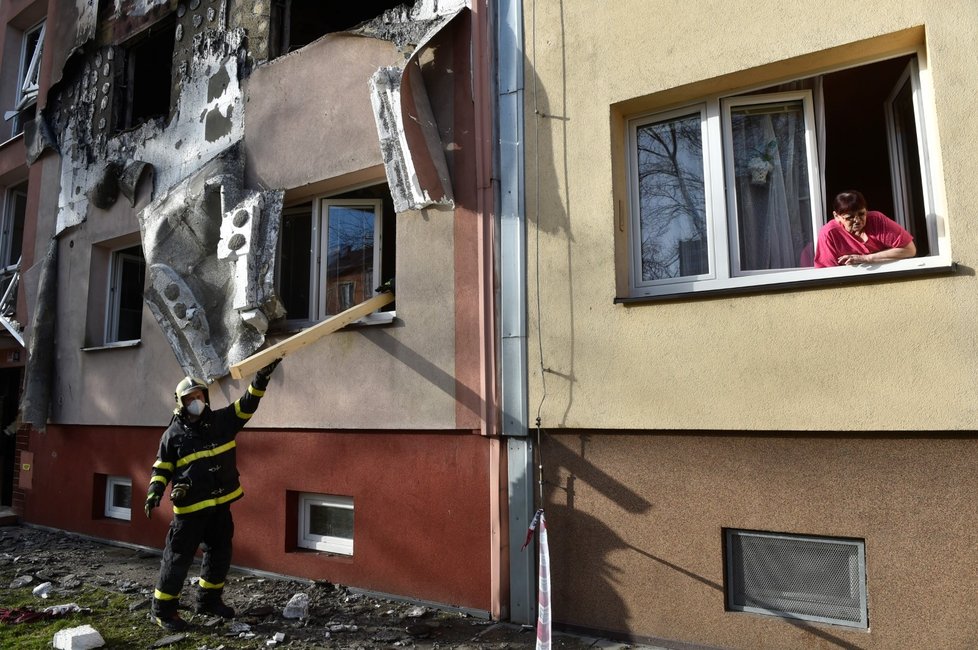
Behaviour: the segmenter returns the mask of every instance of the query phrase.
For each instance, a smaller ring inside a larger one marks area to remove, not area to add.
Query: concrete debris
[[[52,582],[44,582],[33,588],[32,592],[35,597],[46,599],[48,598],[52,587]]]
[[[62,650],[87,650],[104,646],[105,642],[101,635],[96,629],[89,625],[82,626],[65,629],[58,632],[54,635],[53,644],[54,648]]]
[[[352,624],[330,624],[328,628],[330,632],[355,632],[360,628],[356,625]]]
[[[170,635],[162,638],[153,643],[150,647],[153,648],[162,648],[175,645],[185,640],[189,636],[186,634],[177,634],[175,635]]]
[[[416,606],[409,609],[405,614],[406,617],[411,618],[418,618],[424,616],[429,611],[425,608],[420,606]]]
[[[134,161],[127,165],[121,174],[118,180],[119,188],[119,192],[127,198],[131,207],[135,205],[136,195],[139,184],[144,178],[151,178],[153,174],[154,169],[152,165],[144,161]]]
[[[271,646],[280,643],[284,642],[286,639],[286,635],[281,632],[276,632],[267,642],[266,640],[266,645]]]
[[[230,633],[235,634],[245,633],[251,631],[251,626],[247,623],[240,621],[232,621],[228,629]]]
[[[286,605],[282,614],[285,619],[304,619],[309,617],[309,598],[307,594],[303,593],[295,593]]]
[[[33,576],[29,575],[21,575],[12,580],[8,586],[8,588],[15,589],[23,587],[29,584],[33,581]]]
[[[56,617],[65,616],[69,614],[78,613],[87,614],[93,611],[89,608],[82,607],[75,603],[64,604],[51,606],[44,608],[43,612],[51,616]]]

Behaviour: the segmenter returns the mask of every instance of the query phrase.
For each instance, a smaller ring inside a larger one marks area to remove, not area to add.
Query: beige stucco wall
[[[975,428],[978,387],[973,371],[978,354],[978,285],[974,274],[978,245],[972,182],[978,172],[978,141],[973,137],[978,91],[974,44],[978,38],[978,5],[971,1],[846,2],[792,3],[765,1],[722,3],[634,0],[611,3],[593,1],[526,5],[526,150],[530,307],[530,408],[545,394],[535,338],[541,336],[546,385],[542,424],[549,427],[716,429],[942,430]],[[876,49],[908,37],[919,39],[922,25],[933,92],[935,127],[928,134],[936,148],[938,217],[947,227],[953,259],[961,265],[957,275],[617,306],[615,222],[628,197],[614,181],[623,123],[612,106],[698,83],[756,68],[770,79],[798,74],[795,68],[777,62],[839,47],[857,61],[868,38]],[[534,268],[537,236],[540,244],[539,277]],[[541,313],[535,313],[538,281]]]

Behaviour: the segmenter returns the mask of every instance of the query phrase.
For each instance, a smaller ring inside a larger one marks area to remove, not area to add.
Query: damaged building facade
[[[10,137],[0,148],[0,183],[6,189],[5,220],[20,214],[24,256],[4,242],[5,260],[23,271],[19,308],[11,307],[0,346],[0,387],[23,383],[20,418],[7,417],[18,451],[3,455],[9,481],[2,493],[28,523],[159,548],[168,518],[145,519],[140,510],[158,440],[174,406],[173,387],[186,374],[207,380],[216,406],[235,400],[251,377],[233,380],[228,369],[262,349],[302,333],[385,290],[394,292],[394,303],[288,356],[277,371],[259,411],[237,439],[245,499],[235,505],[237,565],[336,583],[503,616],[507,603],[505,470],[495,425],[491,158],[486,5],[443,0],[341,3],[216,0],[126,0],[4,3],[3,94]]]

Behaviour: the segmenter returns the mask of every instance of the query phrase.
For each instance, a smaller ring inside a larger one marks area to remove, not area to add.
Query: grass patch
[[[23,588],[0,589],[2,596],[1,608],[8,609],[25,607],[35,611],[41,611],[48,606],[71,603],[91,609],[91,613],[74,613],[63,617],[42,619],[21,624],[0,624],[0,646],[6,650],[26,650],[51,649],[54,635],[60,630],[89,624],[101,634],[106,643],[105,648],[129,649],[150,647],[159,640],[174,634],[160,628],[149,619],[148,606],[130,612],[130,606],[145,600],[146,596],[139,594],[127,595],[93,586],[43,599],[33,596],[32,589],[37,583],[33,583]],[[223,634],[223,624],[210,628],[200,626],[201,617],[197,617],[196,624],[188,633],[186,639],[168,647],[181,648],[219,647],[247,647],[245,639],[233,639]],[[256,638],[251,643],[258,641],[264,646],[264,639]],[[184,619],[189,619],[189,613],[182,613]]]

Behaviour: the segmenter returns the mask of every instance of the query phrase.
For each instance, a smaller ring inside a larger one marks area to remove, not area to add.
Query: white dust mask
[[[205,406],[204,401],[197,399],[191,402],[190,404],[186,405],[186,409],[189,414],[195,416],[199,416],[203,413]]]

